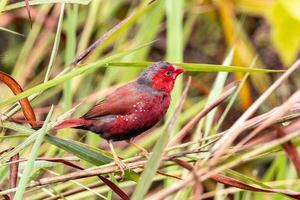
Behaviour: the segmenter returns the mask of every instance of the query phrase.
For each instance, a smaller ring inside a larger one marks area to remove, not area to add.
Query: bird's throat
[[[162,79],[158,80],[157,80],[153,82],[152,87],[153,88],[157,90],[163,91],[168,93],[169,94],[170,94],[172,90],[174,85],[174,81],[165,81]]]

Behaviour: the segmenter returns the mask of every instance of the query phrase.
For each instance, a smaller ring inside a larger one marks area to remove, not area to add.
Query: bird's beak
[[[184,69],[180,67],[173,65],[173,66],[175,70],[176,77],[180,74],[184,72]]]

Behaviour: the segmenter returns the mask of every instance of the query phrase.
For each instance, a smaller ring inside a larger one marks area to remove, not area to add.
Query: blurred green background
[[[125,52],[124,56],[118,57],[117,62],[136,62],[165,60],[176,63],[196,63],[225,65],[271,69],[286,69],[299,57],[300,43],[300,0],[158,0],[148,5],[149,1],[143,0],[76,0],[68,1],[58,0],[54,1],[32,0],[30,4],[31,25],[24,1],[0,0],[0,70],[12,75],[25,90],[37,86],[59,75],[64,69],[69,71],[68,65],[91,44],[125,18],[131,16],[128,21],[96,48],[76,69],[98,61],[106,57],[115,55],[119,52]],[[134,79],[142,69],[125,66],[121,67],[100,67],[92,73],[82,72],[80,77],[68,78],[62,83],[55,82],[54,87],[38,90],[45,91],[31,102],[40,121],[44,120],[52,104],[55,106],[53,119],[68,110],[87,97],[86,102],[78,108],[73,116],[79,116],[118,85]],[[207,97],[215,91],[218,96],[226,83],[242,80],[246,74],[238,72],[226,74],[223,83],[218,77],[219,73],[202,73],[196,70],[192,72],[188,71],[176,84],[173,94],[173,101],[167,117],[174,112],[175,104],[180,98],[188,75],[192,75],[192,81],[188,96],[181,113],[170,136],[174,136],[178,130],[200,111],[212,98]],[[218,110],[199,125],[187,141],[199,139],[199,130],[205,131],[205,136],[213,135],[220,130],[226,130],[271,84],[280,75],[264,73],[252,73],[244,84],[234,105],[222,124],[217,123],[226,106]],[[278,152],[253,161],[234,170],[263,182],[296,179],[297,177],[285,154]],[[97,178],[88,178],[75,182],[68,182],[43,188],[39,190],[26,192],[26,199],[45,199],[50,195],[58,196],[69,190],[93,183]],[[257,112],[262,113],[281,104],[300,86],[299,73],[290,77],[290,84],[281,86]],[[82,132],[74,135],[74,130],[62,130],[56,136],[88,144],[89,148],[95,147],[107,150],[107,144],[96,135]],[[71,195],[66,199],[84,199],[111,198],[111,191],[104,185]],[[67,173],[71,169],[59,164],[42,163],[40,167],[36,167],[31,178],[46,176],[49,169],[59,174]],[[43,142],[37,155],[45,157],[66,157],[72,155],[58,147]],[[231,199],[283,199],[288,197],[259,193],[235,191]],[[159,137],[163,123],[152,129],[152,134],[144,135],[137,139],[142,146],[151,149]],[[10,136],[11,132],[3,130],[0,151],[22,144],[24,138],[4,137]],[[136,149],[127,147],[125,143],[119,142],[118,154],[122,157],[129,158],[137,153]],[[156,184],[149,191],[154,191],[173,183],[173,178],[158,176]],[[0,171],[0,189],[8,188],[8,167],[1,166]],[[172,195],[172,199],[189,199],[191,195],[191,187]],[[7,88],[0,84],[0,102],[13,96]],[[204,184],[206,191],[224,189],[222,185],[208,181]],[[131,194],[134,189],[134,183],[127,180],[119,184]],[[183,177],[186,172],[177,167],[165,170]],[[29,157],[31,148],[21,150],[21,157]],[[285,181],[278,187],[300,189],[298,185],[285,185]],[[126,52],[142,45],[147,46],[127,55]],[[81,166],[90,167],[95,165],[85,161],[80,161]],[[11,112],[11,107],[7,107],[0,112],[5,115]],[[23,119],[22,112],[13,115],[15,119]],[[215,195],[215,199],[225,199],[226,195]],[[230,51],[234,53],[231,58]],[[221,86],[217,90],[216,85]],[[30,95],[37,93],[32,91]]]

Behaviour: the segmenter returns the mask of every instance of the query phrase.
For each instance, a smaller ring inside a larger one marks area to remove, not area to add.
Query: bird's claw
[[[115,162],[116,166],[117,165],[121,172],[121,177],[124,178],[125,176],[125,171],[127,167],[126,164],[119,159],[116,159]]]
[[[140,150],[140,151],[138,155],[142,156],[146,158],[148,160],[150,156],[148,151],[143,147],[133,142],[132,138],[131,140],[128,141],[129,144],[133,146],[139,150]]]
[[[150,157],[150,156],[149,152],[147,150],[143,149],[139,154],[139,155],[145,157],[148,161]]]

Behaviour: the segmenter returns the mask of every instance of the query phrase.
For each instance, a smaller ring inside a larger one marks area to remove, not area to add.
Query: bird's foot
[[[111,140],[108,141],[109,145],[109,146],[111,150],[115,164],[118,166],[121,172],[121,178],[124,178],[125,174],[125,170],[127,167],[117,155],[114,149],[113,144]]]
[[[119,159],[114,159],[115,164],[117,165],[121,172],[121,177],[124,178],[125,176],[125,171],[127,168],[126,164],[121,160],[118,158]]]
[[[144,148],[140,150],[142,151],[138,153],[140,154],[138,155],[145,157],[148,161],[150,157],[150,156],[149,152],[145,149]]]
[[[139,154],[139,155],[144,157],[148,160],[150,157],[150,155],[148,151],[143,147],[133,142],[133,139],[132,139],[128,141],[128,143],[136,148],[141,151]]]

